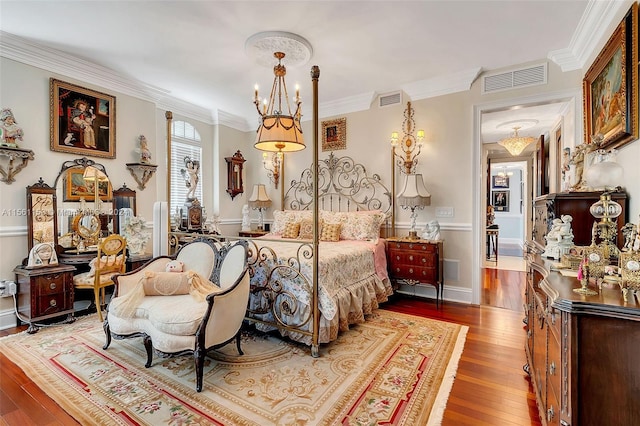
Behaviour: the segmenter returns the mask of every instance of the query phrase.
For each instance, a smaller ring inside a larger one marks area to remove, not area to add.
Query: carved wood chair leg
[[[106,338],[105,343],[104,347],[103,345],[103,350],[106,350],[109,346],[111,342],[111,338],[110,329],[108,322],[108,320],[105,320],[103,324],[103,329],[105,333]]]
[[[97,312],[99,321],[103,322],[102,312],[101,308],[100,299],[100,289],[98,288],[94,288],[94,295],[96,307]]]
[[[203,373],[204,365],[205,351],[198,349],[194,352],[194,357],[196,373],[196,388],[197,392],[201,392],[203,385]]]
[[[147,354],[147,361],[145,365],[146,369],[152,366],[153,352],[152,341],[150,337],[151,336],[145,335],[143,339],[143,341]]]

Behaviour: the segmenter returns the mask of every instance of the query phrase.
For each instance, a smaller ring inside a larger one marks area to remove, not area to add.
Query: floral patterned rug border
[[[108,425],[292,425],[299,426],[344,424],[353,425],[435,425],[440,424],[464,344],[468,327],[378,309],[365,323],[354,326],[333,343],[321,346],[319,358],[311,358],[308,347],[252,331],[243,333],[244,356],[238,355],[232,343],[206,360],[203,393],[195,392],[193,358],[188,356],[167,359],[155,358],[151,368],[144,369],[146,356],[141,339],[116,340],[104,351],[104,333],[95,315],[81,318],[73,324],[42,329],[34,335],[23,333],[0,339],[0,351],[25,371],[44,391],[81,424]]]

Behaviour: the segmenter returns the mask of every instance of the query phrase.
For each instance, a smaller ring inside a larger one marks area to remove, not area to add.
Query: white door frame
[[[472,279],[472,297],[471,304],[480,305],[481,275],[481,270],[483,266],[483,244],[485,244],[484,226],[483,224],[486,219],[485,200],[481,199],[482,189],[481,185],[485,184],[483,170],[482,147],[481,129],[483,113],[498,110],[504,110],[517,105],[525,105],[530,106],[555,102],[566,102],[573,103],[575,115],[575,142],[582,141],[582,91],[567,91],[551,92],[527,97],[507,99],[483,104],[477,104],[473,106],[473,144],[472,167],[472,199],[473,213],[472,218],[473,240],[473,254],[471,275]]]

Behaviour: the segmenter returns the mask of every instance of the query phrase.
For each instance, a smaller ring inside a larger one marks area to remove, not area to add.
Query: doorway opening
[[[559,154],[551,142],[560,127],[565,146],[574,146],[581,133],[582,112],[579,103],[580,93],[573,92],[550,93],[474,106],[474,129],[473,176],[475,176],[473,196],[473,226],[474,254],[472,276],[472,304],[485,304],[487,286],[493,286],[496,292],[517,294],[518,290],[507,287],[510,281],[521,281],[506,277],[510,269],[523,269],[524,261],[520,247],[524,248],[525,241],[531,239],[533,216],[533,200],[544,187],[541,183],[540,177],[547,177],[548,190],[557,192],[559,183],[555,178]],[[517,157],[512,156],[502,147],[497,144],[506,134],[498,130],[499,124],[519,120],[535,120],[537,125],[526,136],[536,137],[538,142],[531,145]],[[491,247],[487,242],[487,209],[489,205],[503,209],[496,213],[498,220],[497,263],[486,268],[488,251]],[[495,188],[493,178],[502,172],[509,176],[509,188],[502,188],[506,181],[500,177]],[[513,268],[500,263],[501,257],[506,260],[511,257],[519,260]],[[548,154],[543,162],[538,154],[546,149]],[[509,304],[521,309],[522,301]],[[507,167],[512,167],[512,176],[508,175]],[[512,187],[512,181],[518,181],[518,186]],[[517,274],[525,276],[525,272],[513,271]],[[495,281],[487,284],[487,279]],[[503,279],[497,277],[502,273]]]

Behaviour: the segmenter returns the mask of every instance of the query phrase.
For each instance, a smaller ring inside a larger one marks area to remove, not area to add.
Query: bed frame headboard
[[[392,196],[390,190],[382,183],[379,174],[368,175],[364,165],[357,163],[349,156],[337,157],[330,151],[328,158],[319,160],[318,175],[318,194],[319,210],[342,211],[380,210],[385,213],[388,220],[392,214]],[[284,205],[286,209],[295,210],[306,210],[312,207],[313,200],[313,164],[301,173],[299,180],[293,180],[284,197]]]

